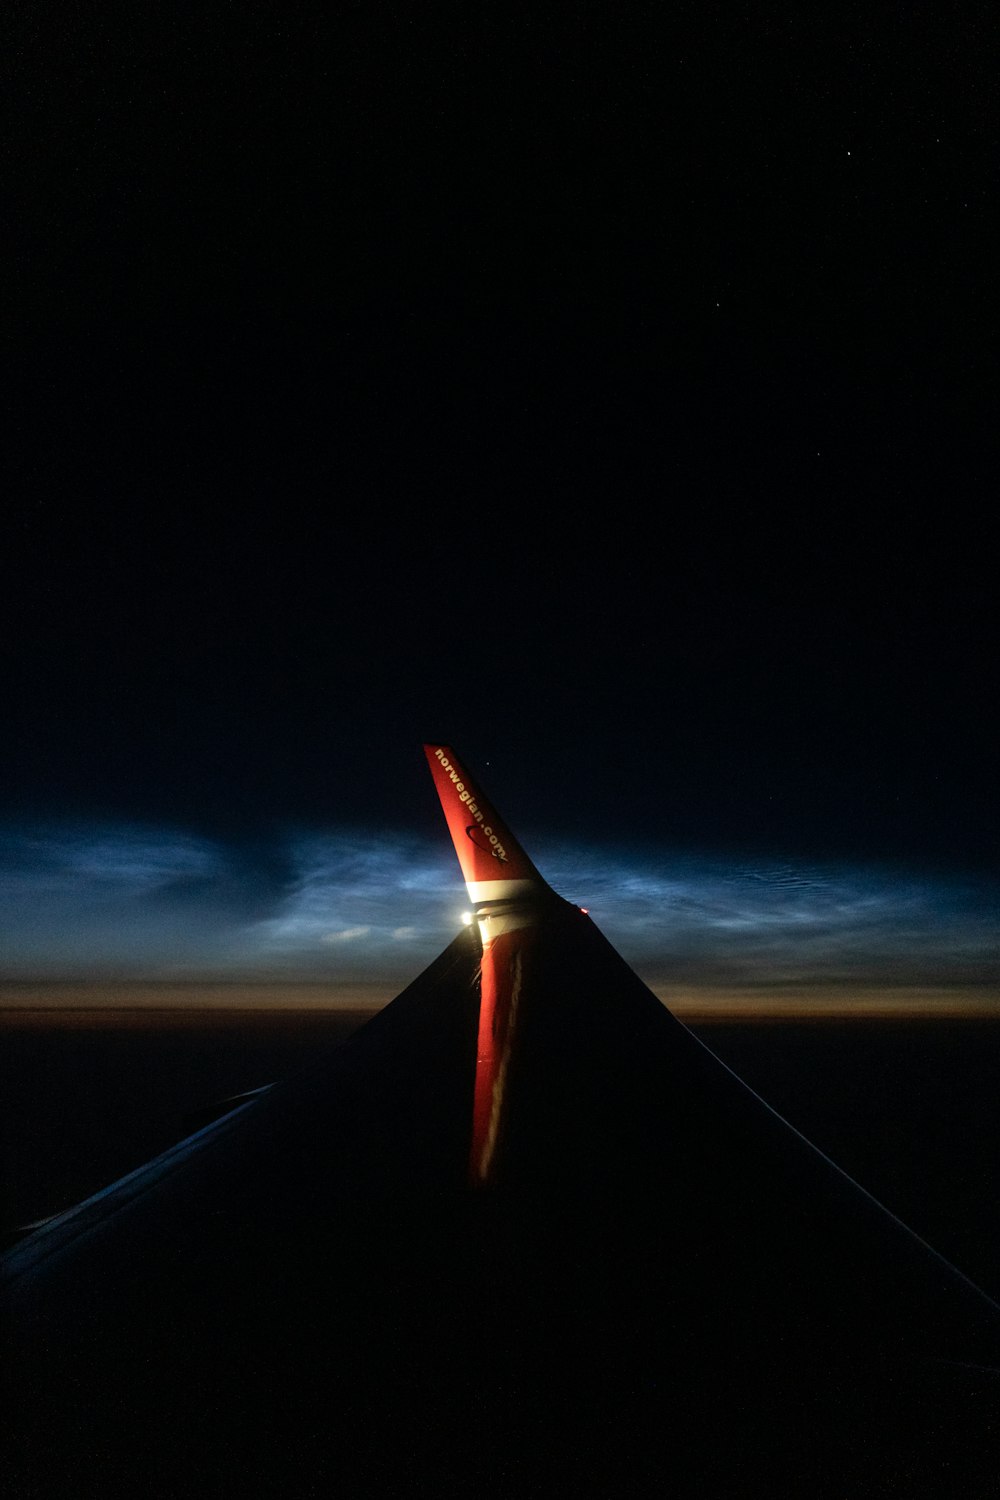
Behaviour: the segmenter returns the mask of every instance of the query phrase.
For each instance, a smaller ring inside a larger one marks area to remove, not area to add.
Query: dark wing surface
[[[999,1316],[993,1304],[775,1115],[661,1006],[580,910],[554,896],[447,746],[427,749],[478,919],[404,993],[319,1067],[249,1104],[18,1245],[5,1260],[12,1494],[450,1496],[765,1494],[780,1496],[995,1494]]]

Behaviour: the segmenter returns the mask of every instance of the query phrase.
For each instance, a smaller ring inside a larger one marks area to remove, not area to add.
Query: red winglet
[[[477,906],[484,902],[522,898],[550,890],[508,828],[462,766],[450,746],[426,744],[424,748],[472,903]]]

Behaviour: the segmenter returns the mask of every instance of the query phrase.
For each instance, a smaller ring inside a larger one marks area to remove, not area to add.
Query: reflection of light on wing
[[[530,913],[480,919],[479,926],[483,942],[480,984],[480,1007],[470,1160],[470,1174],[474,1184],[485,1184],[490,1180],[503,1123],[507,1074],[514,1042],[525,958],[531,939],[534,920]]]

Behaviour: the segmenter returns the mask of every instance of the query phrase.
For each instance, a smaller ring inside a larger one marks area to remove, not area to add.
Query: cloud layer
[[[267,845],[244,846],[165,828],[64,824],[5,830],[1,855],[3,977],[10,979],[280,979],[405,982],[436,954],[459,927],[465,895],[449,852],[400,834],[290,830]],[[571,845],[539,839],[529,843],[538,863],[558,891],[585,906],[615,945],[651,983],[722,984],[995,984],[998,978],[997,889],[989,883],[880,867],[781,865]]]

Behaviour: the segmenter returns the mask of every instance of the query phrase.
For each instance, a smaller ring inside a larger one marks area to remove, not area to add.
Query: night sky
[[[992,5],[509,7],[105,4],[8,15],[4,322],[2,804],[6,977],[408,979],[455,931],[463,895],[420,745],[431,738],[458,748],[561,893],[584,904],[640,971],[662,983],[969,985],[997,994],[997,561],[996,22]]]

